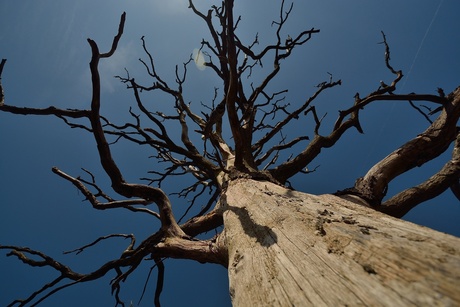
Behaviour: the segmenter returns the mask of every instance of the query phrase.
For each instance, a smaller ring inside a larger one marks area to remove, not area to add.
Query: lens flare
[[[196,65],[199,70],[203,70],[206,68],[204,55],[203,54],[200,49],[195,48],[192,55]]]

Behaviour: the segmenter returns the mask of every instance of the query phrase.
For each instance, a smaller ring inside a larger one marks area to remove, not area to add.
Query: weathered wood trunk
[[[455,306],[460,306],[460,239],[455,237],[385,215],[351,201],[331,195],[316,196],[289,190],[267,182],[240,179],[231,183],[221,201],[221,205],[224,210],[224,238],[228,247],[230,292],[234,306]]]

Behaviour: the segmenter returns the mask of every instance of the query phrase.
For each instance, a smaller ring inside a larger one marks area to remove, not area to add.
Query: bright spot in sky
[[[203,53],[200,49],[195,48],[192,55],[196,65],[199,70],[203,70],[206,68],[205,63],[205,59]]]

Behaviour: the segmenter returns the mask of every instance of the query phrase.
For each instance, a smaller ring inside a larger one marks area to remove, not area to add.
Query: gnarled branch
[[[460,176],[460,135],[458,133],[451,160],[444,165],[441,170],[424,182],[416,186],[403,191],[383,202],[381,206],[378,207],[378,210],[395,217],[402,217],[417,205],[422,202],[433,198],[439,195],[457,183],[458,183]]]
[[[361,197],[373,205],[379,205],[386,193],[389,182],[401,174],[408,171],[413,168],[418,167],[435,158],[447,150],[450,145],[456,138],[458,131],[457,125],[460,115],[460,88],[458,88],[446,97],[443,110],[439,116],[425,131],[390,154],[371,168],[364,177],[359,179],[356,183],[354,189]],[[423,196],[419,201],[423,201]],[[451,184],[455,183],[451,180]]]

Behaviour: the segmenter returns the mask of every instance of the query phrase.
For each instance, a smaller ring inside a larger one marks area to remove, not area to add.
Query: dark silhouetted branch
[[[0,106],[4,105],[4,100],[5,102],[4,96],[4,92],[2,84],[2,75],[5,64],[7,60],[6,59],[2,59],[0,63]]]
[[[160,296],[163,289],[164,280],[165,268],[164,264],[162,259],[155,257],[154,260],[157,266],[158,270],[157,282],[156,286],[154,299],[154,303],[156,307],[160,307],[161,306],[160,301]]]

